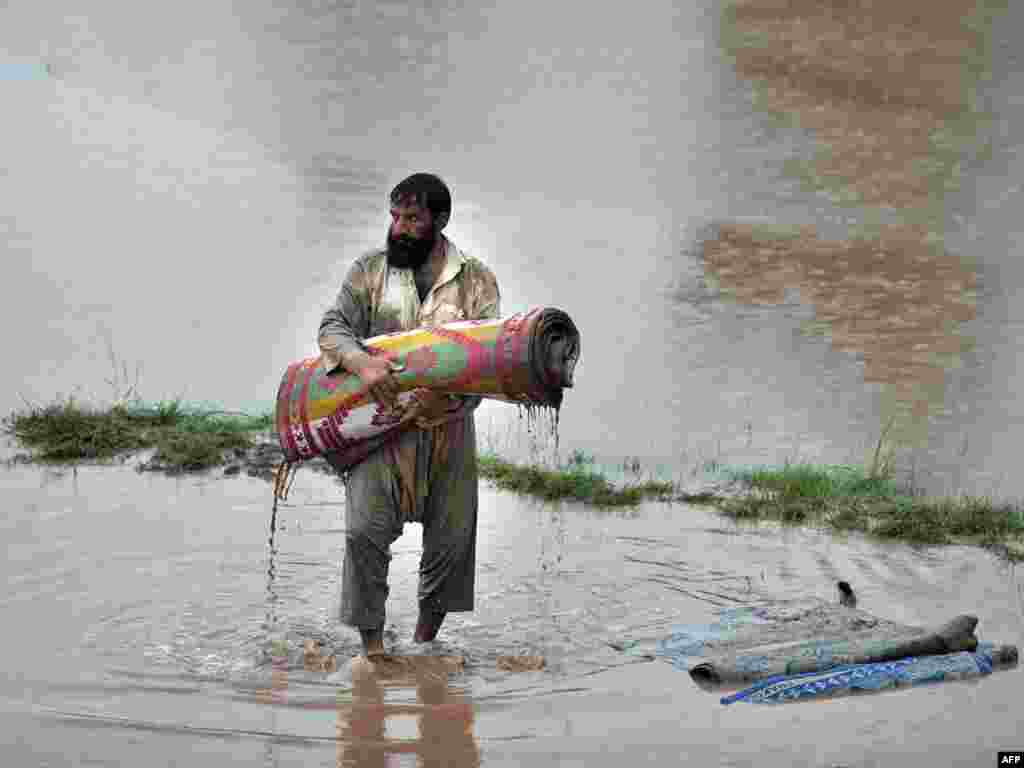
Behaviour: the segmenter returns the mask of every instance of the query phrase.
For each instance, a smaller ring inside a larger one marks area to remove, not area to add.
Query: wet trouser
[[[472,413],[438,428],[408,432],[394,444],[379,449],[346,473],[346,543],[342,571],[340,622],[366,630],[384,625],[385,604],[389,591],[387,580],[391,545],[401,534],[406,522],[420,522],[423,526],[423,551],[420,564],[418,599],[432,610],[448,612],[472,611],[474,600],[475,552],[478,498],[474,418]]]

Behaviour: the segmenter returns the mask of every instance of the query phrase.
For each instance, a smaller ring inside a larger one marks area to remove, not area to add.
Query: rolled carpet
[[[973,616],[961,615],[930,632],[915,631],[892,634],[880,633],[873,637],[827,641],[817,640],[749,648],[740,653],[733,653],[705,659],[689,670],[692,679],[704,688],[749,683],[773,677],[819,672],[837,667],[891,661],[912,657],[949,654],[976,650],[979,642],[973,632],[979,620]]]
[[[980,643],[974,652],[966,651],[949,654],[913,657],[872,663],[840,666],[821,672],[813,672],[792,676],[776,676],[763,680],[744,690],[721,698],[721,704],[730,704],[740,701],[769,704],[811,699],[830,698],[859,692],[878,691],[947,681],[971,679],[987,675],[996,669],[1015,667],[1018,662],[1018,649],[1014,646],[998,646]]]
[[[574,369],[580,355],[580,334],[567,314],[553,308],[535,308],[503,319],[463,321],[369,338],[361,342],[368,353],[391,361],[400,390],[397,407],[387,412],[372,400],[359,377],[343,369],[327,372],[320,357],[304,359],[287,367],[277,394],[275,421],[279,441],[289,464],[324,454],[338,470],[353,465],[399,433],[413,426],[408,414],[413,389],[426,388],[447,394],[472,395],[516,403],[559,408],[564,389],[572,386]]]

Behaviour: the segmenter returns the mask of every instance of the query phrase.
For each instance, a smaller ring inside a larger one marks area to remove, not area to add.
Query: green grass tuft
[[[79,406],[72,401],[62,404],[57,404],[14,414],[5,421],[5,431],[27,447],[34,450],[38,458],[54,461],[109,458],[144,447],[146,442],[137,425],[127,413],[120,409],[101,412]]]
[[[674,483],[641,479],[640,466],[631,468],[636,480],[623,486],[613,485],[598,468],[594,456],[575,450],[564,464],[555,468],[511,463],[490,449],[478,455],[478,473],[504,489],[551,501],[572,500],[600,507],[635,506],[648,499],[677,499],[710,504],[734,520],[751,521],[774,520],[793,525],[820,525],[839,531],[857,531],[884,538],[931,545],[960,541],[1001,548],[1009,559],[1024,559],[1024,508],[982,497],[924,498],[898,489],[892,479],[892,462],[877,450],[870,469],[846,465],[787,464],[781,467],[732,468],[715,462],[705,464],[704,470],[725,474],[749,487],[751,494],[729,499],[711,492],[682,496]],[[255,434],[273,429],[272,414],[251,415],[185,406],[179,401],[94,408],[71,401],[16,412],[3,421],[3,430],[33,452],[33,460],[59,462],[109,459],[144,449],[155,449],[151,467],[172,472],[201,470],[223,464],[229,454],[251,448]]]
[[[896,489],[890,477],[873,475],[861,468],[847,465],[826,465],[794,464],[776,468],[767,467],[733,471],[729,473],[733,478],[745,482],[751,487],[783,500],[825,498],[840,496],[890,496],[896,494]]]
[[[875,476],[857,467],[795,465],[783,467],[733,471],[732,476],[746,483],[753,492],[749,497],[721,500],[717,505],[723,513],[735,519],[744,521],[773,520],[794,524],[821,524],[836,530],[865,532],[877,537],[924,545],[935,545],[964,541],[993,547],[1024,536],[1024,509],[1009,503],[998,504],[987,498],[971,497],[929,499],[907,494],[897,489],[890,476]]]
[[[635,505],[648,498],[664,497],[672,494],[674,488],[671,483],[649,481],[620,488],[616,488],[603,476],[592,469],[593,458],[580,453],[574,453],[563,467],[556,469],[549,469],[533,465],[524,465],[510,462],[492,453],[481,453],[478,457],[478,470],[480,475],[491,480],[500,488],[539,497],[549,501],[560,500],[578,501],[598,506],[620,506]]]
[[[271,428],[273,416],[238,414],[186,408],[179,400],[152,404],[116,405],[103,410],[69,401],[15,412],[4,421],[4,431],[32,451],[37,460],[57,462],[111,459],[144,449],[155,448],[154,463],[172,471],[200,470],[222,464],[224,452],[249,447],[252,443],[252,433]]]

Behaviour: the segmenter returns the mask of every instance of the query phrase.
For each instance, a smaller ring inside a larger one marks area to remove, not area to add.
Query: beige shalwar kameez
[[[481,398],[464,397],[458,410],[442,425],[409,431],[344,472],[346,488],[346,546],[342,571],[341,622],[360,628],[376,628],[384,624],[390,545],[401,535],[405,522],[420,522],[423,526],[423,553],[420,564],[419,599],[436,611],[455,612],[474,609],[475,545],[478,501],[474,412]],[[443,238],[446,262],[435,284],[421,302],[412,270],[389,267],[384,249],[359,257],[349,270],[335,304],[325,313],[319,329],[319,346],[327,368],[346,367],[362,349],[359,341],[372,336],[468,319],[491,319],[499,317],[500,294],[494,274],[483,262],[460,251],[449,239]]]

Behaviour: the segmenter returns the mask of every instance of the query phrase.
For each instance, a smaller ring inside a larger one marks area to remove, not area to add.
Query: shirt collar
[[[442,235],[445,246],[446,263],[442,271],[435,284],[439,286],[453,279],[460,271],[466,260],[464,255],[456,245],[446,237]]]

